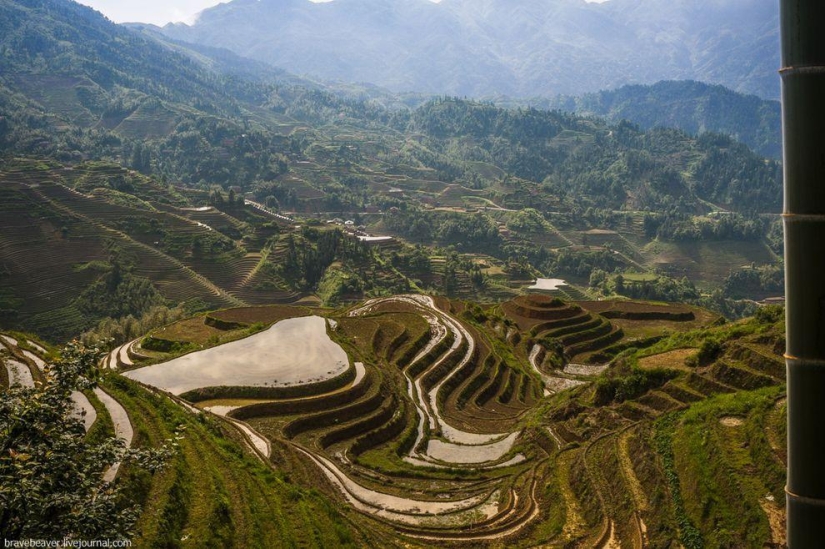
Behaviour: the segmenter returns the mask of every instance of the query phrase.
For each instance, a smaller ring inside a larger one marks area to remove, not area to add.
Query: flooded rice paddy
[[[426,455],[433,459],[443,462],[454,464],[479,464],[489,462],[498,461],[511,450],[520,433],[516,432],[497,442],[472,446],[452,443],[436,439],[429,439]]]
[[[267,330],[240,340],[180,357],[165,363],[145,367],[125,373],[127,377],[170,392],[177,395],[194,389],[217,386],[287,386],[320,381],[334,377],[348,369],[347,353],[327,336],[325,319],[315,316],[282,320]]]
[[[6,365],[9,376],[9,382],[10,386],[20,386],[28,388],[34,388],[34,380],[32,374],[27,365],[14,359],[6,359]]]
[[[94,423],[97,417],[96,411],[86,396],[82,393],[78,391],[73,391],[71,394],[71,398],[73,403],[72,408],[72,416],[83,422],[85,431],[88,432]]]
[[[132,426],[127,413],[121,404],[108,394],[98,387],[93,390],[97,397],[104,405],[111,418],[114,428],[116,438],[123,439],[126,447],[130,447],[133,439],[134,433]],[[103,480],[106,482],[112,482],[116,476],[120,466],[120,462],[116,462],[104,473]]]
[[[35,354],[27,350],[22,350],[22,353],[36,364],[37,368],[42,372],[44,371],[47,365],[46,365],[45,361]]]
[[[559,287],[568,285],[566,281],[561,279],[554,279],[538,278],[533,286],[528,287],[528,289],[532,289],[548,291],[554,291],[559,289]]]

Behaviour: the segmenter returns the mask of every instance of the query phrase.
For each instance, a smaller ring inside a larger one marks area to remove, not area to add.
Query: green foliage
[[[22,179],[52,169],[42,182],[59,183],[95,198],[82,212],[74,210],[75,197],[55,196],[65,211],[15,187],[13,198],[37,204],[28,217],[42,222],[43,237],[60,239],[44,247],[55,256],[88,242],[88,254],[74,263],[100,261],[93,239],[117,240],[136,261],[145,262],[155,287],[172,302],[201,299],[207,308],[242,299],[253,303],[275,294],[285,300],[321,290],[327,302],[422,288],[455,296],[499,297],[514,293],[508,282],[545,274],[587,283],[595,269],[608,273],[653,267],[659,259],[641,248],[637,225],[643,212],[646,237],[685,243],[718,240],[768,241],[779,251],[778,227],[753,214],[778,211],[781,203],[779,164],[761,159],[727,137],[709,133],[697,137],[665,128],[647,130],[626,121],[613,125],[596,119],[532,108],[506,109],[486,103],[449,98],[434,99],[417,108],[386,109],[381,102],[347,98],[221,52],[158,44],[150,35],[111,24],[84,7],[55,0],[34,3],[0,2],[2,21],[15,21],[0,36],[0,148],[7,153],[66,163],[30,162]],[[0,321],[63,338],[103,318],[136,318],[161,302],[148,283],[128,279],[124,285],[92,280],[88,270],[65,282],[79,301],[37,304],[38,316],[22,309],[28,298],[17,283],[6,286],[10,262],[0,264]],[[243,204],[249,191],[261,203],[292,215],[342,212],[379,234],[386,230],[417,243],[448,248],[404,250],[389,257],[323,231],[291,234],[288,242],[275,237],[292,229]],[[650,299],[694,300],[733,317],[753,311],[742,293],[774,291],[778,278],[766,274],[757,285],[750,274],[732,273],[728,292],[699,297],[688,281],[661,279],[617,292]],[[198,231],[180,221],[186,213],[166,207],[213,204],[221,215],[202,214],[223,226]],[[234,274],[246,251],[258,253],[268,246],[273,253],[248,280]],[[489,254],[508,267],[491,276],[454,252]],[[169,256],[173,265],[156,266],[150,253],[114,236],[110,228]],[[108,212],[105,232],[91,231],[76,213],[97,220],[95,207]],[[180,290],[195,272],[209,281],[195,292]],[[4,192],[2,216],[23,215]],[[595,244],[589,229],[612,229],[616,234]],[[591,282],[605,293],[615,291],[597,275]],[[579,247],[569,230],[582,230],[585,246]],[[729,272],[709,274],[711,287]],[[20,167],[12,159],[3,173],[15,173]],[[182,268],[193,270],[179,277],[170,272]],[[288,244],[285,257],[278,256],[280,243]],[[447,261],[431,261],[436,253]]]
[[[78,296],[76,305],[81,312],[89,318],[99,318],[103,317],[116,318],[131,316],[140,317],[154,307],[161,306],[165,301],[148,279],[137,277],[122,268],[119,262],[115,261],[110,270]]]
[[[756,311],[755,317],[756,321],[763,324],[775,324],[780,321],[784,321],[785,317],[785,310],[783,306],[779,305],[773,305],[761,307]]]
[[[679,419],[679,414],[671,413],[663,416],[655,422],[656,428],[654,438],[655,447],[659,455],[670,490],[680,536],[680,540],[686,549],[701,549],[705,544],[701,533],[685,512],[684,499],[679,477],[674,464],[673,440],[675,425]]]
[[[612,291],[619,295],[643,300],[694,303],[700,296],[698,291],[691,281],[685,277],[679,280],[662,275],[658,276],[653,280],[647,280],[635,281],[620,274],[612,278],[612,286],[606,278],[600,287],[604,290]]]
[[[599,406],[614,402],[618,403],[639,397],[648,391],[662,386],[669,380],[677,376],[678,372],[662,368],[650,369],[642,369],[638,367],[633,359],[619,359],[608,372],[597,380],[595,387],[594,404]]]
[[[80,336],[80,340],[87,346],[97,346],[102,347],[107,344],[116,345],[129,341],[160,327],[170,324],[187,316],[194,311],[181,306],[171,308],[164,306],[154,306],[137,318],[131,315],[118,318],[107,317],[102,320],[93,328],[85,332]]]
[[[785,287],[784,270],[783,264],[746,268],[732,272],[723,282],[723,290],[725,295],[732,298],[741,298],[753,296],[783,295]]]
[[[409,208],[386,218],[385,222],[388,228],[401,234],[416,242],[427,243],[436,242],[444,246],[453,246],[460,251],[490,252],[494,254],[501,242],[497,226],[490,216],[482,213],[477,213],[473,215],[449,214]]]
[[[722,351],[722,345],[717,339],[708,338],[703,341],[695,357],[696,366],[706,366],[714,362],[718,358]]]
[[[661,214],[645,214],[644,221],[645,234],[649,237],[674,242],[689,242],[723,240],[757,241],[764,237],[767,225],[762,218],[737,214],[721,215],[715,218],[702,218],[698,219],[686,212],[671,211]]]
[[[602,91],[573,98],[562,97],[555,100],[540,101],[541,104],[583,114],[593,114],[605,117],[613,122],[629,120],[647,129],[658,127],[677,127],[691,134],[712,132],[730,135],[766,157],[781,159],[781,116],[779,102],[761,99],[753,95],[739,94],[722,86],[693,81],[664,81],[651,85],[629,85],[613,90]]]
[[[282,276],[296,287],[305,290],[315,290],[330,266],[337,259],[353,265],[358,265],[362,267],[370,263],[371,254],[370,249],[366,245],[336,229],[331,231],[320,231],[316,229],[305,228],[301,236],[297,237],[291,234],[286,237],[287,250],[282,262],[277,267]],[[358,290],[359,284],[353,279],[354,286],[348,289]]]
[[[342,299],[348,296],[363,296],[364,282],[358,275],[348,270],[332,268],[327,269],[319,283],[317,293],[325,305],[336,305],[340,303]]]
[[[462,161],[482,161],[494,164],[517,177],[541,183],[548,196],[532,196],[530,205],[520,200],[519,206],[549,209],[559,200],[550,202],[550,196],[575,202],[584,207],[615,209],[618,204],[636,209],[695,211],[695,197],[725,205],[739,212],[779,211],[781,204],[781,174],[778,162],[766,162],[741,145],[724,136],[706,133],[696,139],[676,130],[658,128],[647,131],[624,121],[613,127],[594,128],[593,123],[570,115],[532,109],[506,110],[488,105],[454,99],[439,99],[426,104],[413,113],[409,128],[428,134],[427,155],[412,151],[419,161],[433,163],[432,150],[442,154],[436,167],[449,181],[463,174]],[[689,163],[674,156],[680,149],[699,154],[699,161]],[[673,162],[682,163],[679,170],[674,169]],[[734,230],[725,226],[723,232]]]
[[[88,442],[82,423],[72,413],[71,390],[89,389],[93,384],[95,366],[99,353],[76,344],[71,344],[62,350],[62,358],[49,369],[45,383],[33,389],[16,388],[0,394],[0,529],[6,539],[61,539],[68,537],[79,539],[128,538],[139,512],[138,506],[120,506],[121,494],[117,487],[103,484],[101,477],[105,468],[124,457],[123,442],[113,438]],[[158,469],[157,457],[147,453],[131,453],[137,462],[153,463],[152,470]]]
[[[547,261],[541,266],[548,272],[570,277],[588,279],[595,270],[612,271],[621,265],[616,256],[607,250],[589,251],[576,251],[569,249],[563,249],[551,255]]]
[[[691,497],[685,499],[685,511],[702,531],[708,546],[728,546],[732,544],[761,545],[771,537],[768,522],[758,503],[767,493],[783,496],[784,472],[766,438],[765,421],[781,394],[778,388],[772,387],[756,391],[745,391],[717,396],[694,405],[684,413],[672,431],[675,464],[684,486],[690,486]],[[734,425],[722,425],[722,419],[735,419]]]

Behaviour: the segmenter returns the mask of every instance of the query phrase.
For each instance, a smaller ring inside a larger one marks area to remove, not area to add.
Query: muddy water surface
[[[34,388],[34,380],[32,374],[27,365],[14,359],[10,359],[6,358],[6,365],[9,376],[9,381],[11,386],[17,385],[28,388]]]
[[[344,350],[327,336],[325,319],[313,316],[283,320],[277,323],[267,330],[243,339],[202,351],[189,354],[164,363],[133,370],[123,375],[170,392],[177,395],[193,389],[216,386],[286,386],[321,381],[343,373],[348,368],[348,359]]]

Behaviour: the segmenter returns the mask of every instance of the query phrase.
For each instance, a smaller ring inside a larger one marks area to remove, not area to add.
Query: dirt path
[[[765,513],[769,522],[771,533],[771,541],[778,547],[785,547],[787,542],[786,519],[786,514],[775,501],[763,498],[759,502],[760,506]]]
[[[566,514],[562,535],[564,539],[569,540],[578,538],[586,529],[586,524],[583,518],[582,512],[570,482],[570,471],[572,463],[578,450],[571,450],[560,453],[557,462],[558,466],[559,484],[565,504]]]
[[[617,446],[619,461],[621,467],[621,471],[630,489],[631,495],[637,510],[641,512],[648,510],[648,502],[644,490],[635,473],[630,456],[629,445],[629,439],[632,433],[632,426],[623,431],[619,436],[617,440]]]
[[[616,439],[616,449],[621,471],[626,484],[629,488],[634,504],[635,509],[634,514],[636,524],[634,542],[634,546],[640,549],[647,546],[647,528],[641,516],[641,514],[649,509],[648,501],[643,488],[635,472],[630,455],[629,444],[629,440],[634,426],[632,425],[623,430]]]
[[[615,523],[611,520],[609,523],[609,527],[607,539],[600,547],[603,549],[621,549],[621,544],[616,536]]]
[[[766,431],[767,440],[776,457],[783,465],[787,466],[787,459],[785,447],[786,443],[773,428],[768,428]],[[786,402],[786,398],[782,398],[777,400],[773,408],[769,413],[769,417],[772,423],[776,422],[776,424],[781,417],[781,408]]]

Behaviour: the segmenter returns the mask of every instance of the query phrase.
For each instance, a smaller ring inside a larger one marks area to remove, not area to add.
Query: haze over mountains
[[[636,85],[627,85],[617,89],[586,94],[577,97],[561,96],[555,98],[530,101],[531,105],[540,108],[562,110],[588,116],[595,115],[616,123],[627,119],[646,129],[657,127],[676,127],[692,134],[699,134],[707,131],[731,135],[760,154],[775,159],[781,159],[782,152],[781,133],[781,104],[777,101],[760,99],[756,96],[736,93],[720,85],[710,85],[694,81],[662,81],[650,86]]]
[[[667,79],[689,79],[721,84],[736,91],[778,99],[778,4],[763,0],[613,0],[603,3],[587,3],[582,0],[444,0],[437,4],[424,0],[335,0],[324,4],[303,0],[235,0],[204,11],[193,26],[167,24],[162,31],[173,38],[225,48],[296,73],[337,80],[373,83],[393,90],[478,97],[496,95],[526,97],[593,92],[630,83],[641,84]]]

